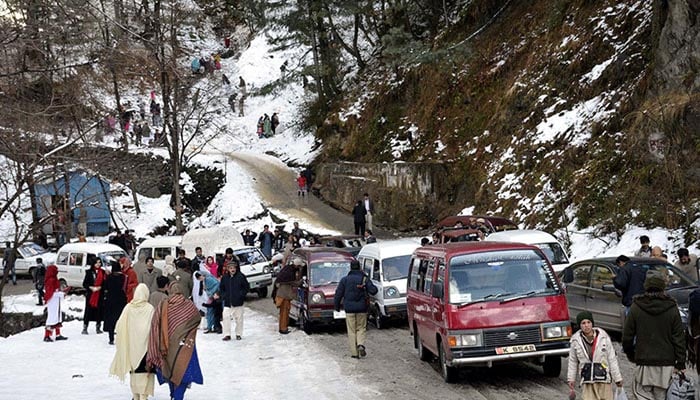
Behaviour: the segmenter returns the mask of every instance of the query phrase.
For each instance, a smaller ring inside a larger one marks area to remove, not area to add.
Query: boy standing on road
[[[250,289],[247,279],[239,270],[239,263],[235,260],[230,260],[226,265],[228,273],[223,276],[220,283],[220,295],[224,306],[222,320],[224,337],[222,340],[227,341],[231,340],[231,320],[235,320],[235,326],[236,340],[242,340],[243,324],[243,306],[246,295]]]
[[[349,344],[352,358],[360,358],[366,356],[365,344],[368,306],[366,299],[369,295],[377,294],[378,290],[366,274],[361,271],[359,262],[355,260],[351,262],[351,271],[344,277],[340,281],[335,293],[334,300],[335,310],[339,312],[342,305],[346,313],[346,322]]]

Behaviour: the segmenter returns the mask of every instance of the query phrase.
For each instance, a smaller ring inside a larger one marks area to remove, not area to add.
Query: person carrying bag
[[[588,311],[583,311],[577,315],[577,323],[581,329],[571,337],[567,380],[569,384],[570,392],[575,397],[574,386],[578,379],[582,388],[582,399],[587,400],[616,400],[621,395],[626,397],[623,390],[619,390],[617,395],[613,397],[612,381],[616,384],[618,388],[622,388],[622,376],[619,369],[617,357],[609,335],[602,328],[594,328],[592,314]]]

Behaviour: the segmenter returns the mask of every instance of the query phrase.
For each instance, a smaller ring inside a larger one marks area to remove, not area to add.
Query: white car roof
[[[381,241],[364,245],[356,257],[367,256],[371,256],[379,258],[387,258],[405,255],[409,255],[413,253],[413,251],[421,246],[419,241],[411,239],[399,239],[395,240]]]
[[[103,243],[79,242],[77,243],[72,243],[66,244],[59,249],[58,252],[59,253],[63,251],[77,251],[89,253],[116,252],[121,252],[126,253],[121,247],[111,244]]]
[[[143,241],[139,246],[139,248],[143,247],[164,246],[180,246],[182,240],[182,236],[160,236],[158,237],[150,238]]]
[[[554,236],[546,232],[539,230],[511,230],[507,231],[502,231],[489,234],[485,239],[487,241],[516,242],[528,244],[550,243],[559,241]]]

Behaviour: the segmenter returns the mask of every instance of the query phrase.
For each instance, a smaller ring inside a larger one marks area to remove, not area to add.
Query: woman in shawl
[[[91,268],[87,270],[83,283],[86,299],[82,334],[88,335],[88,325],[90,321],[96,321],[96,334],[102,333],[101,329],[102,313],[102,287],[105,277],[105,273],[102,267],[102,260],[98,257],[96,257],[90,262]]]
[[[201,320],[200,314],[192,302],[185,298],[183,290],[179,283],[175,282],[170,285],[169,291],[170,295],[167,301],[162,301],[157,308],[152,320],[148,351],[147,364],[151,367],[156,369],[159,385],[168,382],[170,389],[170,397],[175,400],[182,400],[186,389],[192,383],[203,384],[203,379],[197,355],[195,343],[197,329]]]
[[[47,267],[44,283],[44,287],[45,291],[44,298],[47,310],[47,315],[44,339],[45,342],[52,342],[52,331],[55,330],[55,341],[66,340],[68,338],[61,335],[62,317],[60,305],[65,293],[60,290],[60,284],[57,277],[58,271],[57,266],[52,264]]]
[[[208,256],[206,259],[206,268],[214,278],[218,278],[218,265],[215,260],[213,256]]]
[[[104,295],[104,329],[109,333],[109,344],[114,344],[114,336],[116,323],[127,303],[126,289],[127,283],[127,278],[121,271],[121,265],[115,261],[110,262],[112,269],[111,273],[106,278],[102,288]]]
[[[220,322],[221,318],[221,303],[219,299],[214,296],[219,294],[219,282],[212,274],[207,271],[202,271],[204,288],[209,300],[207,304],[205,304],[206,310],[207,328],[203,333],[212,333],[217,332],[219,333],[223,330]]]
[[[110,368],[110,375],[116,376],[123,382],[127,373],[130,374],[130,383],[133,400],[145,400],[154,395],[154,374],[146,369],[146,358],[152,317],[154,312],[154,307],[148,302],[149,292],[148,286],[142,283],[136,287],[133,300],[124,308],[116,326],[117,341],[116,346],[116,352]]]

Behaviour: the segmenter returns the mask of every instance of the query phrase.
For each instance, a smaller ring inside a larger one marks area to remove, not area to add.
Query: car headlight
[[[482,337],[481,333],[475,333],[473,334],[453,335],[449,335],[447,340],[450,347],[478,347],[482,346]]]
[[[263,273],[265,273],[266,274],[271,272],[271,268],[268,264],[268,266],[263,267]]]
[[[393,298],[400,297],[400,293],[398,289],[395,287],[391,286],[384,289],[384,297],[387,298]]]
[[[543,333],[543,340],[549,340],[569,338],[571,335],[571,329],[570,324],[562,324],[558,325],[543,326],[542,335]]]
[[[319,304],[324,303],[324,296],[320,293],[313,293],[311,296],[311,303]]]

